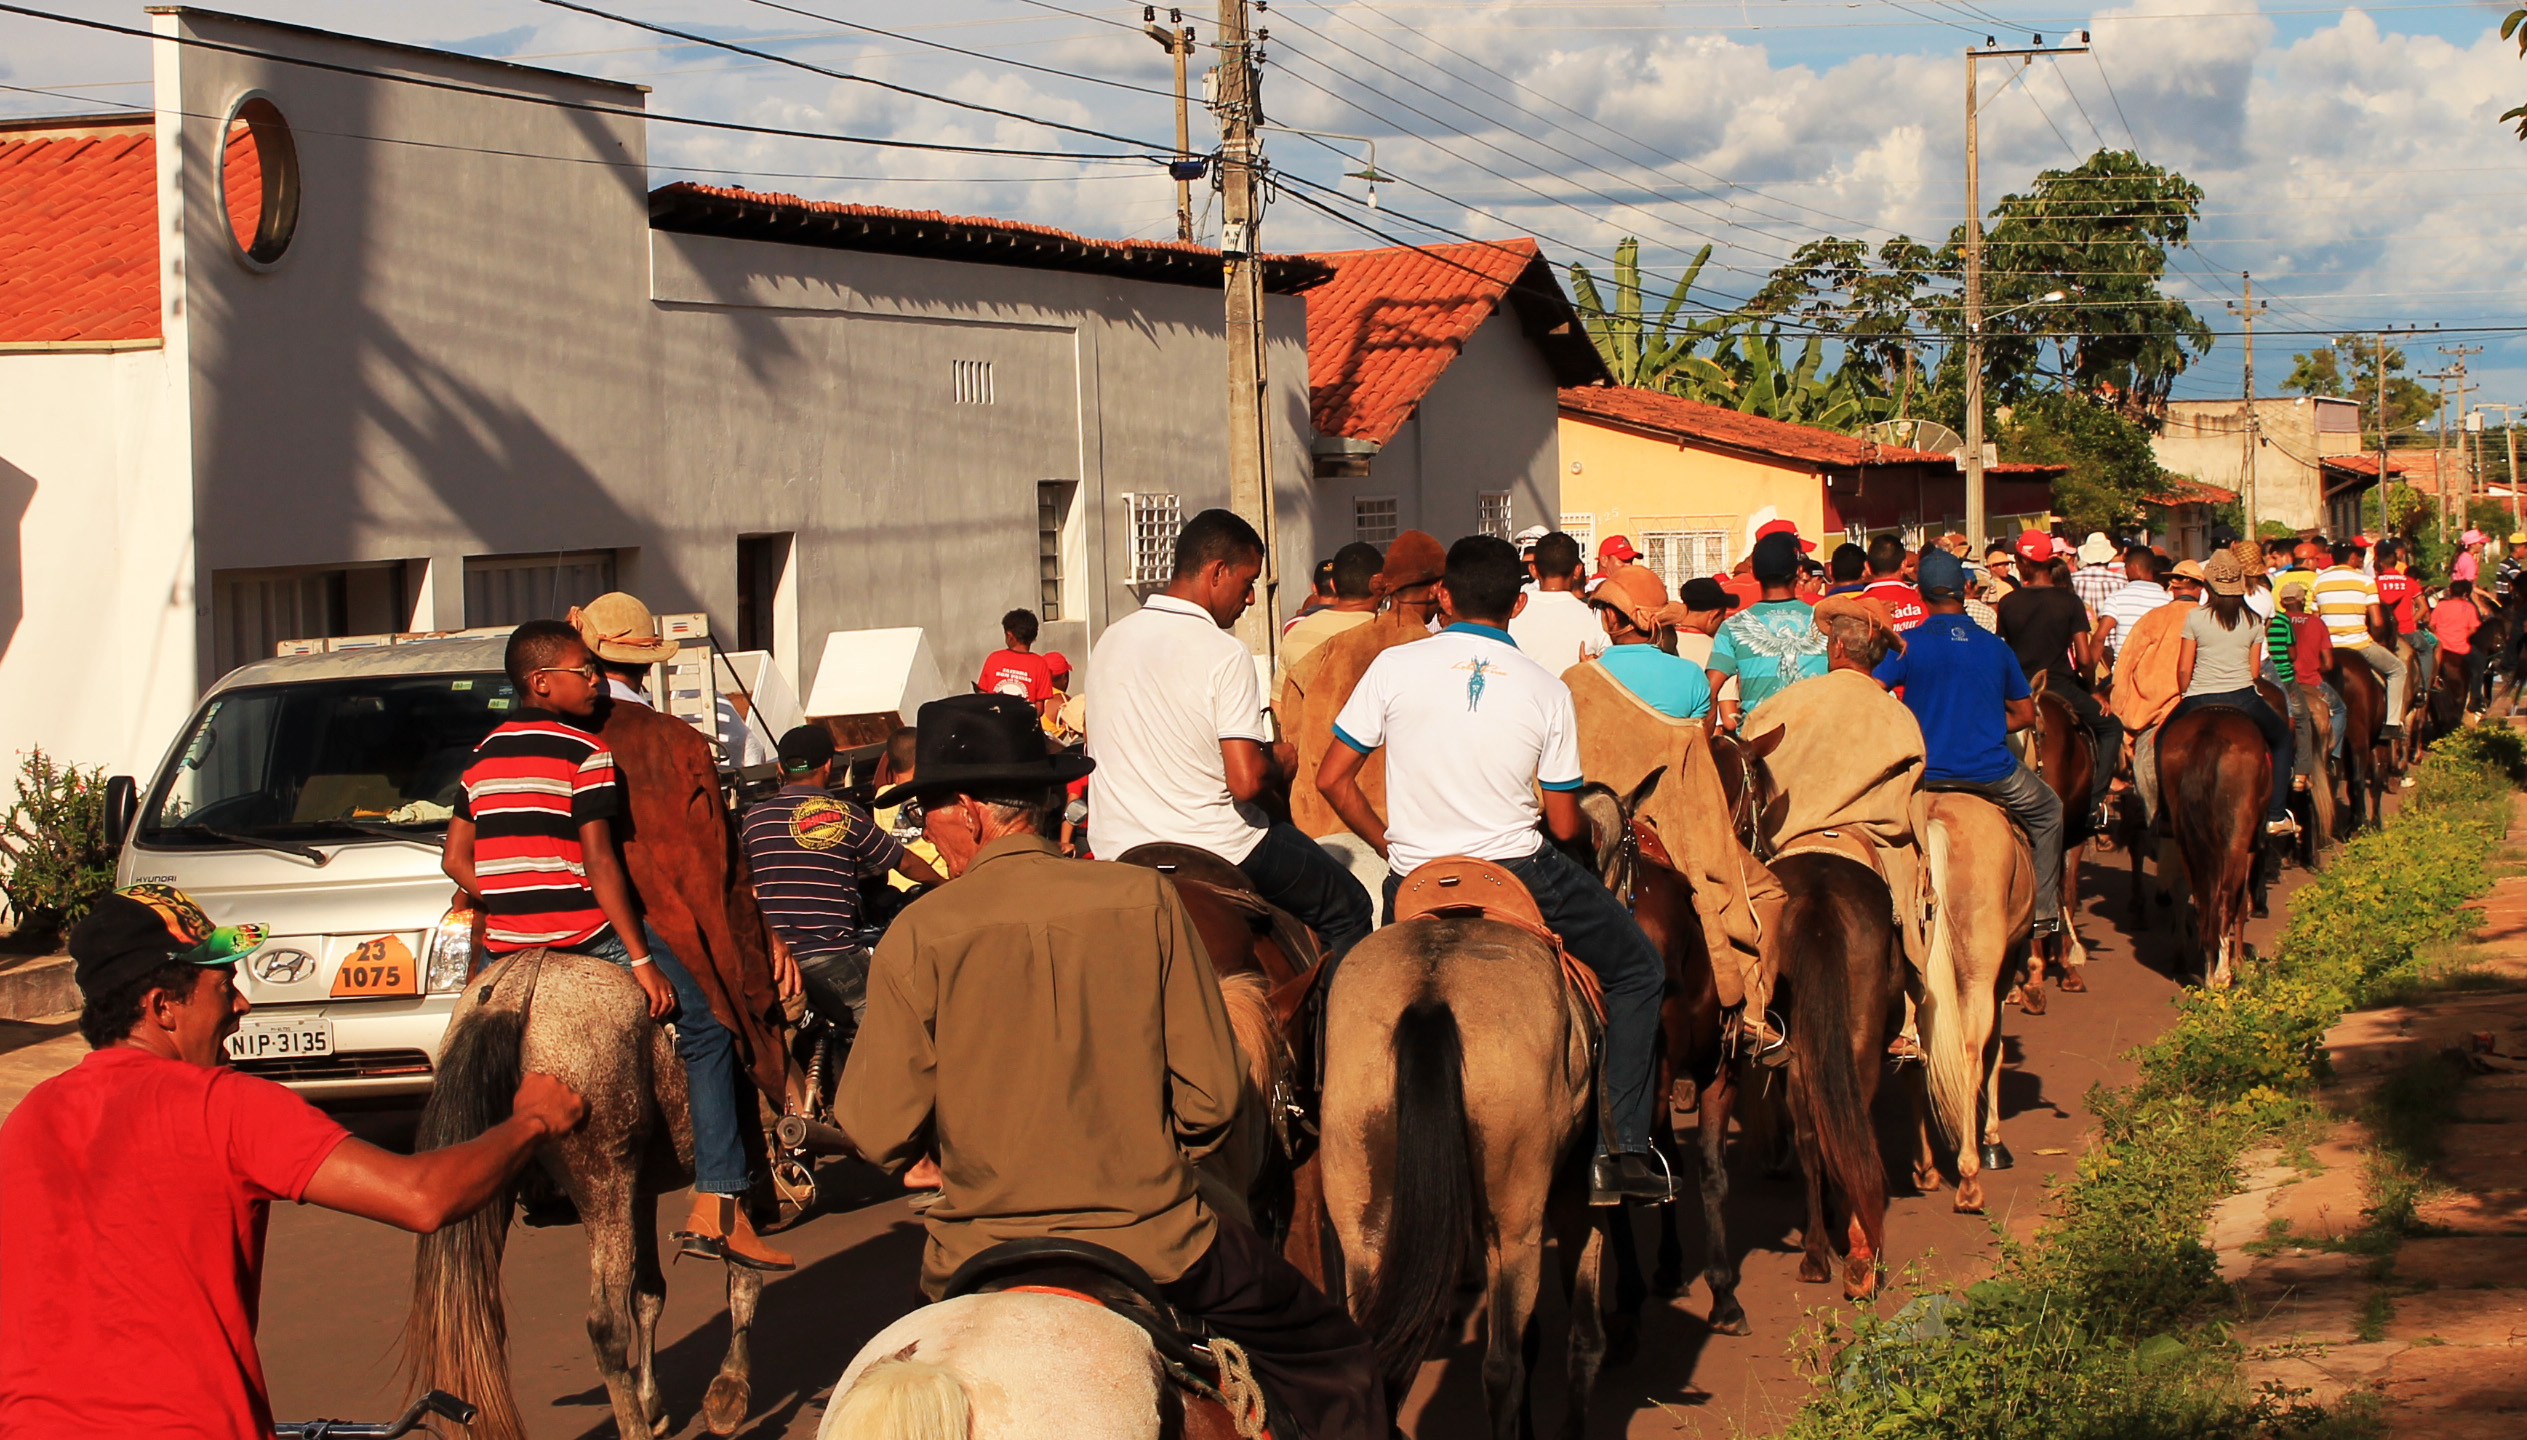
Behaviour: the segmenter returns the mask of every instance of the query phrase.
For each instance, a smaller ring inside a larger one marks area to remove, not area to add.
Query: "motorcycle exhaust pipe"
[[[841,1156],[856,1155],[856,1151],[844,1134],[832,1125],[799,1115],[784,1115],[777,1121],[775,1134],[778,1142],[785,1151]]]

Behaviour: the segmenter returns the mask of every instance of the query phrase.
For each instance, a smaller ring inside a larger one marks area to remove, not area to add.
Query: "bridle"
[[[1740,740],[1725,734],[1715,734],[1712,747],[1715,760],[1724,754],[1737,767],[1738,781],[1731,802],[1731,824],[1742,845],[1758,861],[1771,859],[1771,848],[1760,833],[1760,816],[1773,794],[1773,783],[1769,768],[1761,759],[1749,757]]]

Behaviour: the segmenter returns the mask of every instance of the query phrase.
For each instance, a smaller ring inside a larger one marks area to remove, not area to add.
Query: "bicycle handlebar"
[[[301,1422],[276,1422],[274,1427],[278,1440],[396,1440],[417,1428],[425,1415],[435,1414],[462,1425],[471,1423],[478,1410],[473,1404],[434,1388],[419,1396],[392,1424],[319,1419]]]

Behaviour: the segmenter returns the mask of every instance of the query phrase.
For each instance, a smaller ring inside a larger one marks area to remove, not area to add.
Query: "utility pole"
[[[1176,174],[1178,239],[1187,243],[1194,240],[1190,177],[1188,171],[1190,136],[1187,61],[1194,48],[1195,30],[1182,24],[1182,10],[1171,8],[1166,28],[1155,23],[1155,6],[1144,6],[1145,32],[1172,56],[1174,71],[1176,134],[1176,164],[1170,167]]]
[[[2517,453],[2516,423],[2519,406],[2503,403],[2484,402],[2475,407],[2476,413],[2487,410],[2500,410],[2504,416],[2504,427],[2508,464],[2507,470],[2511,504],[2512,532],[2522,529]]]
[[[2438,400],[2434,415],[2434,482],[2438,491],[2438,502],[2440,538],[2443,542],[2447,539],[2448,522],[2452,497],[2447,478],[2446,455],[2446,420],[2448,381],[2456,372],[2445,370],[2423,374],[2418,378],[2438,382]]]
[[[2077,46],[2044,47],[2042,35],[2034,35],[2031,48],[1997,49],[1995,38],[1987,35],[1983,48],[1967,47],[1965,54],[1965,296],[1966,351],[1964,463],[1966,532],[1978,555],[1990,543],[1984,481],[1982,233],[1979,200],[1979,59],[1983,57],[2018,57],[2031,66],[2034,56],[2087,53],[2088,31],[2082,31]]]
[[[2484,347],[2459,345],[2437,347],[2441,353],[2456,357],[2449,368],[2457,389],[2456,410],[2462,426],[2467,409],[2466,397],[2472,388],[2465,360],[2468,355],[2480,353]],[[2454,504],[2455,527],[2461,531],[2466,528],[2475,476],[2473,449],[2461,440],[2460,447],[2465,469]],[[2444,490],[2448,487],[2444,473],[2441,482]]]
[[[1249,649],[1271,661],[1277,637],[1277,539],[1268,437],[1264,423],[1267,376],[1264,327],[1263,264],[1258,232],[1263,210],[1262,153],[1258,129],[1263,121],[1255,50],[1264,37],[1249,29],[1248,0],[1220,0],[1217,102],[1222,135],[1220,157],[1229,423],[1228,429],[1231,508],[1254,526],[1265,541],[1264,567],[1258,583],[1261,603],[1247,611],[1238,628]]]
[[[2226,308],[2240,316],[2243,322],[2244,350],[2244,389],[2246,405],[2247,433],[2243,478],[2243,510],[2246,538],[2258,540],[2257,461],[2260,444],[2260,413],[2257,407],[2254,379],[2253,328],[2255,317],[2269,305],[2259,305],[2253,298],[2251,272],[2241,272],[2244,285],[2243,302],[2228,302]]]

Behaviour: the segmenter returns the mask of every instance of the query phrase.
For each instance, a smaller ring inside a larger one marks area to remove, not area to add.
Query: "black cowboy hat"
[[[1093,771],[1093,759],[1051,751],[1036,708],[1015,697],[995,694],[967,694],[925,703],[918,712],[915,781],[893,787],[875,797],[874,804],[883,809],[917,796],[1006,787],[1065,785]]]

